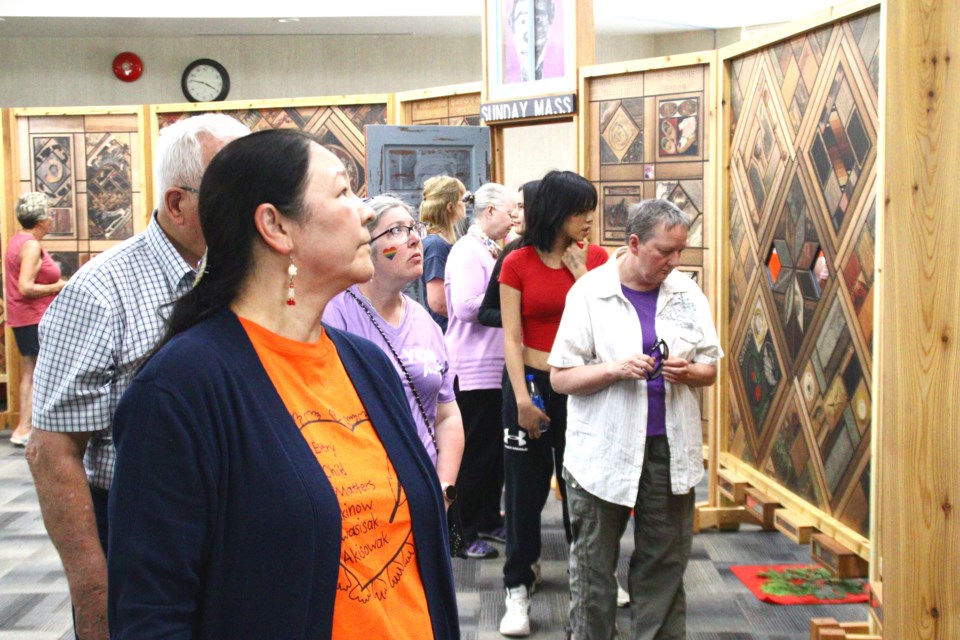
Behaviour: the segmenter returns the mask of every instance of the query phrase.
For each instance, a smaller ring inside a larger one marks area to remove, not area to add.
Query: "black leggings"
[[[500,501],[503,485],[503,460],[501,430],[501,389],[489,389],[462,391],[457,378],[455,382],[456,399],[462,415],[465,442],[462,459],[457,479],[458,501],[464,537],[468,545],[478,539],[478,534],[499,528],[504,523],[500,513]]]
[[[546,413],[551,419],[549,429],[538,440],[530,439],[519,425],[515,395],[505,370],[503,386],[504,459],[506,522],[507,538],[504,571],[504,585],[508,588],[524,585],[530,588],[535,578],[530,565],[539,560],[541,552],[541,514],[550,491],[550,481],[555,469],[559,472],[563,465],[567,409],[567,396],[555,392],[550,385],[548,372],[526,367],[524,372],[532,375],[543,397]],[[558,472],[557,479],[563,500],[562,505],[563,521],[568,544],[572,539],[566,500],[566,485]]]

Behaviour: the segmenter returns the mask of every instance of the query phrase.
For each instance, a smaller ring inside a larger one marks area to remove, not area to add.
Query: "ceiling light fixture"
[[[278,18],[276,21],[279,23],[296,23],[300,21],[300,19],[298,18]]]

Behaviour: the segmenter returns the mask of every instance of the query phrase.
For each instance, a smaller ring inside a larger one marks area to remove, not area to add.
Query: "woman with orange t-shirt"
[[[112,638],[437,638],[460,637],[440,485],[428,454],[420,442],[400,381],[388,357],[376,345],[320,324],[327,302],[343,289],[371,278],[370,236],[365,227],[373,214],[354,194],[342,163],[308,135],[292,130],[268,130],[231,142],[210,162],[199,195],[200,222],[209,246],[195,287],[172,307],[167,337],[121,399],[113,425],[118,457],[110,502],[109,617]]]

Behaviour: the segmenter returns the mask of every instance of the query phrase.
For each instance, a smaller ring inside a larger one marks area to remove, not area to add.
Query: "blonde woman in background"
[[[39,242],[51,229],[53,221],[49,214],[47,196],[39,191],[21,195],[16,202],[15,213],[23,229],[11,238],[5,255],[6,277],[7,322],[12,328],[22,359],[19,389],[20,405],[20,420],[10,439],[13,446],[24,447],[27,443],[32,430],[32,409],[33,375],[39,350],[38,327],[42,315],[65,284],[59,267]]]
[[[448,315],[444,287],[444,273],[448,256],[456,238],[454,230],[457,223],[466,217],[466,210],[464,201],[467,191],[462,182],[456,178],[447,176],[435,176],[424,181],[423,200],[420,206],[420,221],[426,225],[428,233],[422,240],[423,252],[423,273],[421,283],[427,310],[445,334],[447,329]]]

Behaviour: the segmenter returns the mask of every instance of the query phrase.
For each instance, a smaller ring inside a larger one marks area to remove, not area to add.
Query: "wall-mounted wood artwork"
[[[683,264],[703,268],[704,248],[703,218],[706,205],[704,183],[709,155],[704,148],[709,125],[703,109],[709,96],[709,65],[699,64],[677,68],[656,69],[607,75],[591,75],[586,82],[588,94],[588,135],[587,176],[597,184],[600,197],[599,242],[613,248],[622,244],[627,212],[631,205],[648,198],[667,198],[695,219],[688,236],[689,251],[684,253]]]
[[[723,189],[729,203],[729,298],[730,389],[724,449],[860,536],[869,536],[869,470],[872,358],[872,295],[874,263],[880,13],[872,9],[751,49],[744,45],[721,51],[728,77],[729,131],[724,133],[731,160]]]
[[[154,122],[158,130],[181,119],[203,112],[217,112],[232,116],[253,130],[281,128],[295,128],[312,134],[344,163],[354,192],[361,196],[367,194],[366,173],[364,162],[365,152],[364,126],[372,124],[386,124],[388,120],[388,95],[371,95],[312,100],[308,98],[284,101],[238,102],[218,103],[216,110],[203,105],[163,105],[152,107],[155,115]]]

